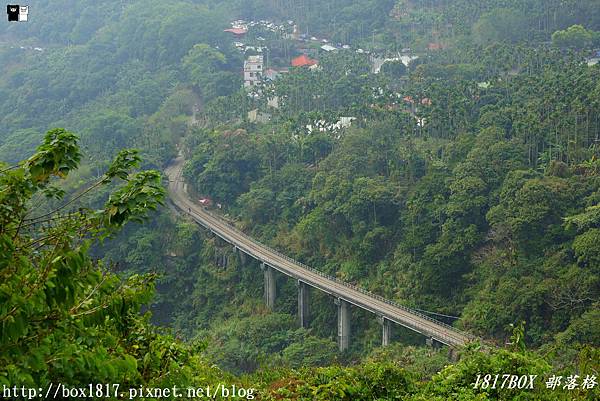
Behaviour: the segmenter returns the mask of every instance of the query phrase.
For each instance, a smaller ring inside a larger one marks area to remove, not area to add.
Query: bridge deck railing
[[[204,208],[204,212],[228,227],[228,229],[235,231],[239,235],[250,242],[259,247],[266,248],[271,252],[284,259],[309,271],[329,280],[353,290],[360,292],[379,301],[414,315],[443,327],[457,334],[474,340],[476,337],[468,333],[462,331],[450,325],[432,318],[420,312],[390,300],[350,283],[346,282],[307,265],[303,263],[291,258],[275,249],[256,240],[248,235],[220,216]]]

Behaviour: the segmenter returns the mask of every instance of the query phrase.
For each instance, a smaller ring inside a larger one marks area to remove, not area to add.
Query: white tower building
[[[250,56],[245,60],[244,65],[244,87],[250,87],[256,85],[261,78],[262,77],[264,64],[263,63],[263,56],[259,55]]]

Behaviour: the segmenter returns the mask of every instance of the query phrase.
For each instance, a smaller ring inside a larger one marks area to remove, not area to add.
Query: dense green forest
[[[583,379],[600,374],[600,66],[592,62],[600,46],[600,6],[594,0],[452,0],[336,0],[331,2],[274,0],[82,1],[31,1],[29,23],[0,23],[0,322],[0,384],[37,388],[60,382],[73,387],[90,383],[120,383],[123,388],[221,385],[251,388],[266,400],[427,400],[598,399],[600,388],[583,388]],[[483,339],[454,354],[444,347],[425,346],[425,338],[399,326],[393,328],[393,345],[381,349],[380,326],[371,314],[353,308],[351,348],[340,354],[336,344],[335,304],[328,295],[312,293],[310,327],[298,328],[295,282],[277,276],[278,298],[273,312],[264,305],[258,263],[240,264],[226,244],[168,206],[161,172],[180,149],[188,160],[183,173],[194,197],[208,197],[222,206],[217,211],[246,233],[306,264],[467,331]],[[268,47],[268,64],[283,70],[293,57],[306,52],[319,61],[318,69],[294,68],[249,90],[242,88],[244,54],[233,45],[238,39]],[[329,53],[316,44],[253,27],[242,40],[223,32],[239,19],[272,21],[328,41],[340,49]],[[540,374],[534,391],[472,388],[478,374]],[[545,389],[550,375],[578,375],[580,387]],[[374,73],[375,58],[389,59]],[[412,60],[406,64],[397,58],[400,51]],[[216,263],[224,255],[230,263]]]

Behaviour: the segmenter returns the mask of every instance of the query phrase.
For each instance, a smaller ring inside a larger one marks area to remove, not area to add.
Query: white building
[[[279,108],[279,98],[278,96],[274,96],[274,97],[268,99],[267,104],[268,107],[271,107],[277,109]]]
[[[257,108],[253,110],[249,111],[247,115],[248,117],[249,122],[256,123],[267,123],[271,118],[271,114],[267,113],[260,112]]]
[[[250,56],[245,60],[244,65],[244,87],[251,87],[257,84],[260,80],[262,76],[263,72],[263,56],[259,55]]]
[[[380,72],[382,66],[387,62],[392,62],[401,61],[407,68],[410,62],[418,58],[418,56],[399,55],[399,56],[391,58],[386,58],[374,57],[376,56],[371,57],[371,63],[372,65],[371,72],[377,74]]]

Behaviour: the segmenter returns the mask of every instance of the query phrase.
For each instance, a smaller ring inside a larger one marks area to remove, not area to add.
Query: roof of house
[[[300,56],[295,58],[291,61],[291,65],[294,67],[310,66],[314,65],[318,63],[318,61],[310,58],[306,55],[304,54]]]
[[[228,28],[230,29],[225,29],[224,32],[228,32],[233,34],[236,35],[243,35],[247,33],[247,30],[243,28]]]
[[[278,76],[283,73],[287,73],[290,72],[286,69],[279,69],[269,68],[265,70],[265,77],[269,79],[274,79]]]
[[[263,59],[264,60],[262,55],[250,55],[252,56],[248,56],[246,60],[247,63],[263,63]]]

